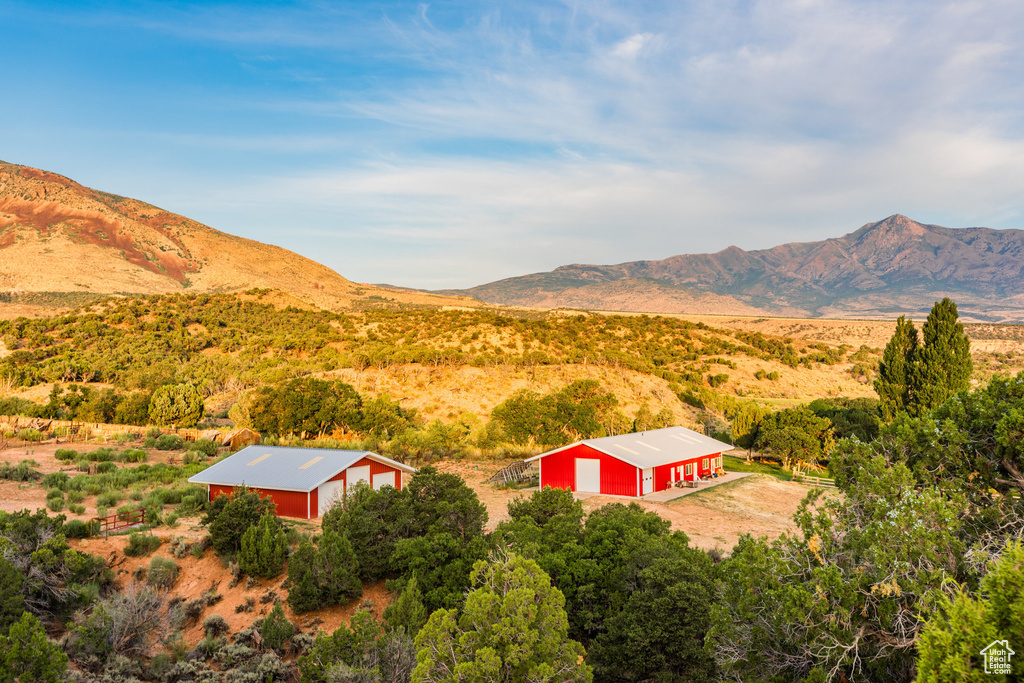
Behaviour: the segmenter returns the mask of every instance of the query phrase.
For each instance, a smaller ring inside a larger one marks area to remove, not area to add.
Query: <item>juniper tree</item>
[[[912,392],[912,374],[918,351],[918,333],[912,322],[901,315],[897,321],[895,332],[886,346],[879,364],[877,377],[874,382],[874,387],[880,398],[883,417],[890,421],[897,414],[908,411],[913,399]]]
[[[923,346],[918,352],[911,375],[912,401],[916,414],[921,414],[939,405],[956,393],[968,388],[973,366],[970,351],[970,342],[958,317],[957,305],[948,297],[935,303],[922,328]]]
[[[384,618],[392,628],[402,627],[409,636],[414,637],[426,622],[428,618],[428,614],[423,602],[423,597],[414,574],[405,586],[397,600],[388,605],[384,612]]]
[[[242,535],[238,561],[241,571],[251,576],[274,578],[282,572],[287,554],[287,541],[280,522],[276,516],[268,512],[261,516],[257,525],[249,528]]]
[[[939,596],[937,608],[924,627],[918,646],[917,683],[944,683],[948,681],[979,682],[1001,678],[986,672],[982,653],[990,643],[1009,637],[1013,648],[1022,643],[1018,634],[1024,634],[1024,545],[1010,541],[1004,553],[982,580],[980,594],[973,595],[961,588],[952,598],[944,594]],[[1012,669],[1005,680],[1020,680],[1024,675],[1024,657],[1014,657],[1007,664]]]
[[[202,419],[205,409],[203,398],[199,391],[193,386],[186,384],[162,385],[154,392],[149,405],[149,418],[152,423],[161,426],[191,427],[196,424]]]
[[[417,666],[412,675],[412,681],[419,683],[450,681],[530,681],[591,683],[593,676],[592,670],[584,661],[584,650],[581,644],[569,638],[564,595],[551,585],[550,577],[533,561],[513,554],[505,554],[492,558],[491,562],[478,561],[472,573],[473,590],[467,594],[461,610],[438,609],[416,636]]]
[[[358,560],[346,535],[327,530],[317,540],[317,548],[309,540],[303,540],[299,547],[289,560],[288,577],[291,584],[287,601],[294,612],[299,613],[336,604],[346,604],[352,599],[360,597],[362,593]]]
[[[58,645],[49,640],[41,623],[31,614],[24,612],[19,620],[11,625],[6,636],[0,634],[0,681],[18,681],[38,683],[56,683],[67,680],[68,666],[68,658]]]

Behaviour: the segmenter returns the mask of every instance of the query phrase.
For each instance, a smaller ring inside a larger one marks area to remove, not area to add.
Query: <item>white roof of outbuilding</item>
[[[190,483],[275,489],[305,492],[311,491],[363,458],[391,466],[403,472],[414,473],[417,469],[368,451],[284,447],[253,445],[245,448],[189,478]]]
[[[667,428],[585,440],[535,456],[526,461],[536,460],[582,443],[634,466],[643,469],[720,453],[732,449],[733,446],[683,427],[676,426]]]

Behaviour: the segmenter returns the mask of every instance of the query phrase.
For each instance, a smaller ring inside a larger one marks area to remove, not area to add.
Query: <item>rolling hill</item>
[[[1024,321],[1024,231],[981,228],[953,229],[919,223],[897,214],[841,237],[815,242],[786,244],[764,250],[747,251],[734,246],[713,254],[679,255],[660,260],[628,262],[616,265],[566,265],[549,272],[510,278],[461,291],[485,302],[529,306],[570,306],[593,309],[683,313],[700,312],[738,314],[755,309],[775,315],[830,317],[895,317],[904,312],[921,318],[936,300],[948,295],[956,300],[964,317],[990,321]],[[702,308],[708,304],[719,307],[719,311]]]
[[[303,304],[331,310],[346,310],[365,306],[444,305],[477,306],[476,300],[419,292],[392,290],[351,282],[329,268],[280,247],[230,235],[143,202],[87,188],[66,177],[29,167],[0,162],[0,295],[6,304],[3,317],[59,309],[110,295],[229,292],[260,288],[281,290]]]

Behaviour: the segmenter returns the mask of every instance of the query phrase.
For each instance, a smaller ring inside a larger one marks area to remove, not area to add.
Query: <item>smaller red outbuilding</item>
[[[636,497],[669,488],[677,482],[700,480],[722,470],[721,453],[733,447],[687,428],[675,427],[585,440],[541,454],[528,460],[537,462],[540,486],[566,489],[576,492],[588,492]]]
[[[389,485],[401,490],[403,473],[414,473],[417,469],[368,451],[298,448],[251,445],[189,478],[188,482],[207,485],[209,501],[220,495],[228,495],[237,487],[250,488],[273,500],[280,516],[310,519],[319,517],[337,500],[345,496],[348,488],[362,480],[376,490]]]

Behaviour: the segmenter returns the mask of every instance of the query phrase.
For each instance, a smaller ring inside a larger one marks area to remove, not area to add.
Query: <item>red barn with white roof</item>
[[[320,517],[336,501],[344,497],[350,487],[362,481],[376,490],[386,485],[402,490],[404,474],[416,473],[417,469],[368,451],[298,448],[251,445],[189,478],[188,482],[207,485],[209,501],[220,495],[231,495],[237,486],[248,488],[275,502],[278,516],[310,519]]]
[[[638,497],[645,494],[670,488],[678,481],[694,481],[711,475],[722,468],[722,453],[733,447],[689,429],[677,427],[585,440],[544,453],[529,459],[538,463],[540,488],[547,486],[575,491]]]

